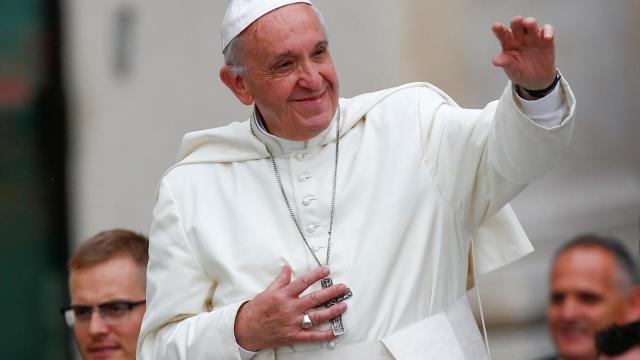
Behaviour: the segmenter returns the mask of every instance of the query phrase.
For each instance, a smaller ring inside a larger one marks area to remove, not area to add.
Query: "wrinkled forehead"
[[[577,247],[570,248],[558,255],[551,272],[551,278],[552,284],[571,284],[576,286],[597,287],[611,288],[618,283],[620,275],[612,255],[603,249],[591,247]]]

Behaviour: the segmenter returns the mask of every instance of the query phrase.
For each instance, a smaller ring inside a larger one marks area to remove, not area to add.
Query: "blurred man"
[[[640,319],[640,275],[636,264],[622,244],[617,240],[593,234],[586,234],[578,237],[561,248],[556,254],[550,277],[550,299],[548,309],[548,319],[552,337],[556,345],[559,358],[566,360],[596,360],[597,354],[594,337],[597,331],[613,324],[621,324]]]
[[[339,83],[322,18],[309,1],[273,0],[232,0],[222,23],[224,63],[219,76],[242,104],[253,106],[250,120],[186,135],[178,162],[161,179],[152,221],[148,281],[148,308],[140,335],[138,359],[419,359],[486,359],[488,355],[465,295],[472,237],[479,246],[476,267],[480,273],[495,269],[527,253],[531,247],[507,203],[529,183],[544,174],[569,143],[574,106],[571,91],[556,69],[553,28],[532,18],[514,17],[509,26],[495,23],[492,29],[503,49],[493,60],[510,79],[500,100],[478,110],[462,109],[442,91],[426,83],[414,83],[346,99],[339,99]]]
[[[70,276],[69,281],[71,304],[63,309],[66,322],[73,330],[82,357],[86,360],[103,359],[116,360],[134,360],[137,340],[145,308],[146,267],[148,260],[148,238],[130,231],[118,229],[102,232],[85,241],[69,261]]]

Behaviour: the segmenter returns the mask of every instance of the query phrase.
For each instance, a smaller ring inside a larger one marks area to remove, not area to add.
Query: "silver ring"
[[[305,329],[309,329],[313,327],[313,324],[308,314],[306,313],[305,313],[302,320],[301,327]]]

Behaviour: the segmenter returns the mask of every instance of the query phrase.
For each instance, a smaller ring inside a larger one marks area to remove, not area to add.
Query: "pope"
[[[508,204],[528,183],[544,175],[568,145],[576,103],[568,84],[556,68],[553,27],[539,25],[534,18],[514,17],[509,25],[495,24],[492,29],[503,49],[492,61],[504,70],[509,80],[501,97],[482,109],[463,109],[439,89],[427,83],[413,83],[345,99],[339,97],[339,83],[321,14],[309,1],[271,0],[231,0],[221,27],[225,62],[219,77],[242,104],[253,107],[249,120],[185,135],[177,162],[162,177],[153,214],[147,275],[147,307],[138,344],[138,359],[485,359],[489,356],[466,299],[468,274],[480,275],[529,253],[533,249]]]

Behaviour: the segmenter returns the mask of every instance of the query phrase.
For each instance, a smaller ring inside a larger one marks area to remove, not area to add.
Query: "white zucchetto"
[[[295,3],[306,3],[311,5],[311,2],[307,0],[244,0],[231,0],[224,17],[222,24],[222,49],[223,51],[232,39],[238,35],[245,29],[255,21],[266,14],[274,10],[283,6]]]

